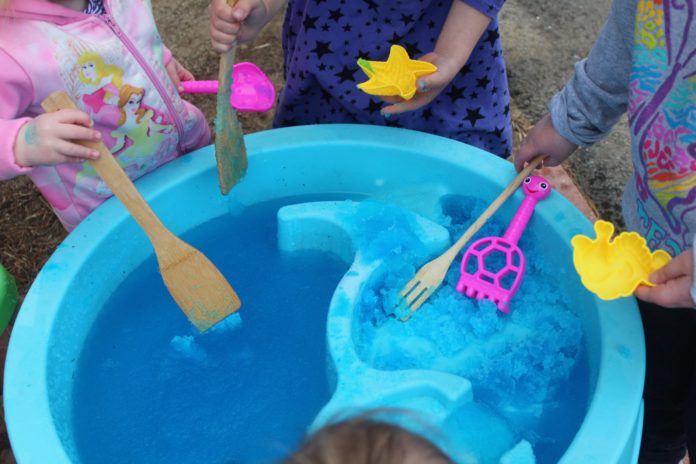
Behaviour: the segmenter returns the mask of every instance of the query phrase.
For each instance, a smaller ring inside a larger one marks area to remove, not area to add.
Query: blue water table
[[[173,161],[135,184],[167,227],[211,258],[243,300],[238,320],[199,334],[178,309],[161,282],[149,240],[116,198],[103,203],[65,239],[38,275],[26,297],[14,325],[5,369],[4,402],[8,432],[18,463],[163,462],[271,462],[287,455],[306,433],[347,414],[384,407],[410,411],[418,420],[400,419],[407,426],[427,425],[421,430],[459,462],[628,463],[636,460],[642,420],[643,334],[635,301],[630,297],[605,302],[586,290],[572,266],[571,237],[592,232],[592,224],[569,202],[555,191],[538,206],[518,244],[527,257],[526,277],[510,303],[509,315],[497,310],[493,303],[470,299],[454,290],[460,271],[454,264],[441,288],[405,323],[392,315],[391,298],[422,264],[443,252],[516,175],[511,163],[467,145],[432,135],[394,128],[348,125],[319,125],[270,130],[246,136],[250,170],[228,196],[219,195],[213,146]],[[480,236],[501,236],[524,197],[517,191],[480,232]]]

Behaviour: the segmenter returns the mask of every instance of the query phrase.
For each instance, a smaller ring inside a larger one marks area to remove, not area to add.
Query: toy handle
[[[203,81],[182,81],[181,83],[185,93],[200,94],[216,94],[218,90],[218,80],[205,80]]]

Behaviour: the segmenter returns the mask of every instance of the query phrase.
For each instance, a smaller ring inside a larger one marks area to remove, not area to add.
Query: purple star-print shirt
[[[366,94],[355,86],[367,80],[357,64],[358,58],[381,61],[387,60],[391,44],[401,44],[414,60],[432,51],[452,4],[451,0],[290,0],[286,13],[283,34],[286,85],[282,93],[274,122],[275,127],[322,123],[356,123],[395,126],[441,135],[473,145],[503,157],[511,155],[512,133],[507,79],[498,28],[497,15],[504,0],[465,0],[469,4],[493,19],[474,49],[467,63],[434,101],[419,110],[386,118],[379,113],[385,104],[377,97]]]

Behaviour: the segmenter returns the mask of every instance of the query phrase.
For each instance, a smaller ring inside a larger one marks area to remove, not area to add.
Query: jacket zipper
[[[104,2],[106,15],[95,15],[103,20],[127,48],[148,76],[151,82],[153,82],[156,88],[163,100],[174,121],[179,137],[177,148],[180,154],[184,152],[183,148],[184,132],[183,124],[168,93],[157,76],[125,33],[121,29],[111,15],[110,7],[108,6],[108,2]]]

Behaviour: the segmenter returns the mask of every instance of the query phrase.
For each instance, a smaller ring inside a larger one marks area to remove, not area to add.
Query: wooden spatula
[[[231,189],[246,173],[248,164],[247,155],[242,129],[237,117],[236,110],[229,104],[230,98],[236,47],[234,45],[231,49],[221,55],[219,67],[215,128],[216,139],[215,144],[215,151],[220,185],[220,189],[223,195],[227,195]],[[227,0],[228,5],[232,7],[236,4],[238,0]]]
[[[75,141],[82,145],[99,151],[100,155],[98,159],[88,161],[114,194],[124,205],[148,236],[154,248],[164,282],[174,299],[198,330],[203,332],[240,308],[241,303],[236,293],[218,269],[199,251],[172,234],[161,222],[139,193],[129,177],[125,173],[106,146],[101,142]],[[60,91],[52,94],[42,102],[42,107],[48,112],[77,107],[65,92]]]

